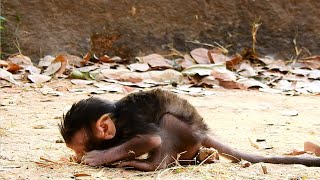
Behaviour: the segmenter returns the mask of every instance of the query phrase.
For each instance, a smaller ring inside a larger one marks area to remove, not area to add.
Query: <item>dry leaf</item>
[[[171,69],[166,69],[168,70],[160,71],[151,71],[147,72],[147,76],[144,77],[151,77],[149,78],[157,82],[175,82],[179,84],[180,83],[183,81],[183,77],[182,73],[179,72],[175,70]],[[147,78],[143,78],[145,79]]]
[[[235,55],[237,56],[230,58],[227,62],[226,60],[226,65],[227,69],[232,70],[238,69],[239,64],[243,61],[243,60],[242,56],[238,55]]]
[[[246,63],[242,63],[237,71],[240,75],[247,77],[253,77],[259,75],[256,72],[256,71],[250,64]]]
[[[127,59],[122,59],[122,58],[118,56],[113,56],[115,57],[110,58],[110,61],[112,61],[116,63],[125,63],[130,61]]]
[[[183,69],[185,69],[191,66],[196,64],[194,60],[195,59],[191,59],[193,58],[188,54],[186,54],[185,56],[184,54],[184,59],[182,61],[178,63],[182,68]]]
[[[294,150],[296,149],[292,150],[292,152],[284,153],[284,155],[288,155],[291,156],[289,155],[294,156],[301,155],[306,153],[308,152],[304,151]]]
[[[7,67],[8,66],[8,62],[3,60],[0,60],[0,67]]]
[[[68,59],[67,59],[65,56],[61,55],[57,56],[55,60],[52,62],[60,62],[61,64],[61,66],[59,70],[55,73],[55,77],[61,77],[65,71],[66,69],[67,63],[68,65],[68,60],[69,59],[71,59],[70,57],[72,56],[70,55],[71,56],[67,56],[68,58]]]
[[[99,58],[99,61],[105,63],[113,63],[114,61],[110,59],[111,58],[107,55],[103,55],[103,56]]]
[[[112,79],[119,80],[121,75],[123,75],[127,73],[133,73],[130,70],[126,69],[103,69],[105,70],[101,70],[101,74],[105,77],[109,79]]]
[[[214,68],[211,73],[211,77],[212,76],[216,79],[220,81],[220,80],[225,81],[236,81],[237,77],[236,77],[235,73],[229,70],[224,67],[225,68]]]
[[[146,63],[135,63],[131,64],[128,66],[131,71],[135,71],[144,72],[149,70],[150,68],[148,64]]]
[[[12,83],[14,84],[18,84],[18,82],[14,79],[13,74],[4,69],[0,68],[0,79],[2,79],[7,80],[7,81]]]
[[[44,72],[43,75],[52,75],[57,72],[58,72],[61,67],[62,67],[62,63],[58,61],[53,61],[47,68]]]
[[[39,67],[48,67],[55,59],[55,57],[48,55],[43,58],[41,58],[38,64]]]
[[[58,61],[60,61],[62,64],[62,69],[65,66],[69,65],[75,67],[81,67],[83,66],[82,61],[83,63],[83,59],[77,56],[68,54],[63,54],[65,55],[61,55],[57,56],[55,60]],[[60,74],[62,75],[64,71]],[[63,64],[66,63],[66,65]]]
[[[75,69],[70,73],[69,77],[75,79],[80,79],[91,80],[95,79],[95,76],[89,72],[82,72],[76,69]]]
[[[221,64],[226,64],[226,62],[230,60],[230,58],[221,53],[216,53],[210,50],[209,52],[208,50],[208,56],[210,57],[209,59],[213,58],[211,59],[214,61],[210,63]]]
[[[277,83],[272,83],[275,84],[274,88],[277,89],[279,89],[283,91],[287,91],[294,90],[295,88],[294,83],[284,79],[279,80]]]
[[[193,85],[181,85],[179,86],[175,89],[171,89],[171,91],[181,94],[187,94],[195,96],[201,96],[205,95],[205,96],[209,95],[213,95],[216,93],[212,91],[207,91],[202,88],[198,87],[190,87]]]
[[[51,76],[44,75],[38,74],[30,74],[32,75],[28,75],[28,79],[29,79],[34,83],[39,84],[49,81],[51,78]]]
[[[306,83],[307,85],[304,89],[308,91],[310,93],[320,93],[320,81],[318,80],[316,80],[309,83]]]
[[[81,68],[77,68],[76,70],[82,72],[88,72],[93,71],[98,69],[102,70],[100,69],[108,69],[111,67],[101,65],[99,69],[99,66],[96,64],[94,64],[94,65],[82,67]]]
[[[320,156],[320,146],[308,141],[304,143],[304,151],[311,152],[315,154],[316,156]]]
[[[191,66],[184,70],[182,72],[183,75],[193,76],[197,74],[201,76],[207,76],[211,74],[214,69],[225,69],[225,65],[219,64],[207,64],[209,65],[201,64],[197,64],[199,65],[195,65]]]
[[[96,87],[98,87],[99,90],[101,90],[109,92],[113,92],[122,93],[123,91],[123,86],[118,84],[113,84],[97,83],[92,84]]]
[[[30,58],[21,54],[19,54],[8,58],[7,61],[12,63],[15,64],[19,65],[23,67],[29,65],[33,65],[33,64]]]
[[[94,83],[94,81],[89,80],[77,79],[73,79],[69,81],[72,81],[70,82],[76,85],[89,85]]]
[[[242,84],[234,81],[225,81],[221,79],[217,80],[219,81],[219,86],[220,86],[226,89],[246,89]]]
[[[273,63],[274,59],[272,57],[268,56],[267,56],[263,58],[260,58],[258,59],[266,65],[269,65]]]
[[[286,72],[291,71],[291,67],[287,66],[283,60],[278,60],[274,61],[266,67],[271,70],[278,70],[282,72]]]
[[[308,68],[313,69],[320,69],[320,56],[314,56],[310,57],[302,59],[303,62]]]
[[[262,83],[261,82],[251,78],[243,78],[238,80],[235,82],[242,84],[245,89],[254,88],[268,88],[268,86]]]
[[[87,64],[91,58],[91,54],[89,51],[83,58],[81,62],[80,62],[83,66]]]
[[[210,64],[210,60],[208,56],[208,50],[204,48],[199,48],[192,50],[190,53],[190,54],[195,61],[199,64]]]
[[[297,75],[301,75],[306,76],[310,74],[311,72],[311,70],[303,69],[296,68],[290,71],[290,72]]]
[[[311,70],[311,71],[308,76],[308,78],[313,79],[320,79],[320,70]]]
[[[62,93],[57,91],[52,89],[52,88],[45,86],[44,87],[40,89],[40,92],[44,95],[50,95],[57,96],[61,96],[64,94]]]
[[[133,72],[129,72],[131,73],[127,73],[120,75],[120,76],[117,80],[123,81],[127,82],[138,83],[143,81],[144,77],[145,74],[141,73]]]
[[[158,54],[152,54],[142,57],[136,57],[136,59],[137,59],[141,62],[149,64],[152,69],[164,69],[173,68],[172,65],[168,64],[166,59],[162,56]]]
[[[153,84],[140,83],[124,82],[111,79],[104,79],[104,81],[114,83],[120,84],[126,86],[131,86],[145,88],[150,88],[156,86]]]
[[[207,77],[203,77],[200,81],[201,82],[197,83],[198,86],[202,86],[207,87],[207,86],[212,87],[219,86],[219,81],[217,80],[212,76],[205,76]]]
[[[22,67],[14,63],[8,62],[8,67],[7,65],[6,70],[12,73],[13,73],[21,69],[22,69]]]
[[[41,69],[38,68],[32,65],[30,65],[24,68],[26,69],[24,70],[29,71],[30,74],[40,74],[41,73]]]

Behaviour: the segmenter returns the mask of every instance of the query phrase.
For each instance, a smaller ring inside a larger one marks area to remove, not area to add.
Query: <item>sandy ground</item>
[[[105,168],[96,168],[65,162],[60,158],[69,156],[73,153],[62,143],[57,142],[61,139],[57,126],[64,112],[68,110],[73,102],[88,97],[88,94],[78,94],[66,92],[61,96],[43,95],[37,89],[27,88],[23,89],[17,88],[4,88],[0,88],[0,120],[1,124],[0,135],[1,144],[0,149],[0,179],[195,179],[320,179],[320,167],[308,167],[301,165],[289,165],[255,164],[247,168],[243,168],[238,164],[233,164],[228,162],[184,167],[179,166],[155,172],[142,172],[130,170]],[[215,133],[229,144],[242,150],[260,154],[283,154],[294,149],[302,149],[304,141],[310,141],[320,144],[320,112],[319,108],[320,102],[320,96],[298,96],[294,97],[261,93],[257,91],[220,90],[215,90],[215,95],[203,97],[181,96],[188,99],[199,111]],[[259,139],[266,139],[269,146],[274,147],[268,150],[262,149],[257,149],[251,145],[249,139]],[[121,98],[125,94],[101,94],[96,96],[112,100]],[[290,110],[298,112],[298,116],[287,116],[281,115]],[[264,175],[261,166],[266,166],[268,172]],[[67,85],[72,86],[67,82],[59,82]],[[50,86],[56,86],[53,82]]]

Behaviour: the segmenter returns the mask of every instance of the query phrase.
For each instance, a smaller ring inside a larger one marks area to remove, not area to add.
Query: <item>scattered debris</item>
[[[266,174],[268,174],[268,171],[266,166],[262,164],[261,163],[261,168],[263,173]]]
[[[47,128],[43,125],[35,125],[34,124],[33,129],[44,129]]]
[[[19,54],[0,61],[0,79],[6,80],[13,85],[24,86],[26,81],[39,85],[61,78],[69,78],[72,84],[79,86],[92,86],[96,82],[103,81],[111,83],[116,83],[123,86],[130,87],[148,88],[158,86],[166,86],[181,87],[171,90],[177,93],[186,93],[194,95],[208,95],[215,94],[200,88],[222,87],[228,89],[256,89],[262,92],[288,95],[311,94],[320,94],[320,56],[314,56],[308,57],[291,62],[286,62],[282,60],[275,60],[269,57],[260,58],[250,50],[246,50],[242,55],[226,56],[227,51],[222,51],[221,48],[215,49],[198,48],[191,51],[190,54],[185,54],[175,51],[172,56],[179,56],[179,58],[174,57],[170,59],[159,54],[152,54],[135,58],[136,62],[127,60],[116,56],[112,57],[105,55],[98,57],[88,52],[83,58],[68,54],[60,54],[55,57],[50,55],[46,56],[39,61],[38,65],[34,65],[29,57]],[[97,89],[91,89],[89,93],[102,93],[110,90],[110,88],[105,88],[105,90]],[[63,95],[61,93],[42,89],[43,94]],[[180,88],[186,85],[191,85],[188,90]],[[80,92],[85,90],[76,90],[74,89],[69,92]],[[122,87],[117,87],[116,92],[120,92],[120,88],[124,92]],[[192,89],[191,86],[196,86],[201,89]],[[7,85],[1,85],[3,87]]]
[[[90,174],[84,173],[76,173],[75,172],[74,177],[81,177],[92,176]]]
[[[304,151],[308,152],[312,152],[313,153],[317,156],[320,156],[320,146],[308,141],[304,143]]]
[[[300,113],[298,111],[294,110],[285,110],[281,112],[281,115],[284,116],[296,116]]]
[[[252,164],[250,162],[243,160],[242,160],[238,163],[242,166],[240,167],[246,168],[251,166]]]

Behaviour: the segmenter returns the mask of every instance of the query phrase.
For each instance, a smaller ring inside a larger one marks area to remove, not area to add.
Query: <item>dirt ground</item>
[[[73,153],[62,143],[58,143],[61,138],[57,126],[64,112],[68,110],[73,102],[88,97],[88,94],[78,94],[65,91],[62,96],[43,95],[39,90],[31,88],[8,88],[2,87],[0,91],[0,136],[1,140],[0,153],[0,179],[195,179],[320,179],[320,167],[308,167],[301,165],[290,165],[254,164],[247,168],[243,168],[238,164],[234,164],[224,161],[220,163],[190,166],[186,167],[178,166],[154,172],[142,172],[130,170],[105,168],[94,168],[63,161],[63,157],[68,157]],[[239,149],[253,153],[274,155],[290,152],[294,149],[303,149],[303,143],[308,140],[320,145],[320,112],[319,108],[320,102],[320,96],[296,96],[292,97],[283,95],[262,93],[257,91],[243,91],[214,89],[215,95],[199,97],[183,95],[180,96],[186,98],[197,108],[214,132],[228,143]],[[258,149],[252,146],[249,139],[265,139],[272,149]],[[94,96],[114,100],[122,97],[126,94],[115,94],[107,93]],[[298,116],[284,116],[288,111],[296,111]],[[266,166],[267,174],[263,174],[261,166]],[[64,82],[69,86],[68,82]]]

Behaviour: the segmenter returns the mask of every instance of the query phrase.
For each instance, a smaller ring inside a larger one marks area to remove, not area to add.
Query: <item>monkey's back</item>
[[[121,125],[121,127],[129,126],[131,127],[135,127],[135,133],[144,132],[153,132],[159,128],[159,122],[162,116],[167,113],[173,115],[182,121],[192,126],[191,127],[195,129],[199,129],[203,131],[207,131],[207,125],[203,122],[203,118],[199,114],[195,108],[186,100],[169,91],[158,89],[152,89],[154,90],[144,91],[133,93],[121,99],[115,104],[117,110],[115,113],[115,117]]]

